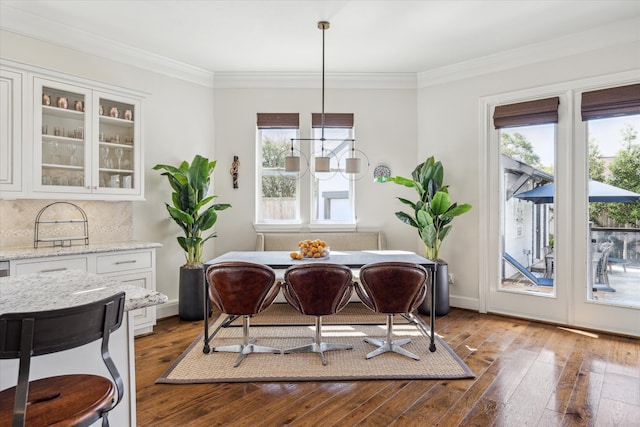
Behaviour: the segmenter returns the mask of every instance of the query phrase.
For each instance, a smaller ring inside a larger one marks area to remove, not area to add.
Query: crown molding
[[[417,87],[421,88],[519,67],[609,47],[614,45],[640,41],[640,18],[635,18],[630,20],[618,22],[610,25],[548,41],[529,45],[492,55],[418,73],[417,78]]]
[[[58,23],[0,2],[1,29],[130,65],[168,76],[211,88],[320,88],[319,73],[288,73],[214,72],[197,67],[80,30],[64,26],[66,31],[51,31]],[[549,41],[530,45],[492,55],[426,71],[415,73],[326,73],[326,87],[346,89],[416,89],[468,78],[577,54],[616,45],[640,40],[640,17]]]
[[[128,64],[160,74],[194,83],[208,87],[213,87],[213,72],[193,66],[122,43],[112,41],[97,35],[64,25],[64,31],[51,31],[51,28],[57,28],[60,23],[9,6],[0,2],[0,13],[2,14],[1,29],[101,57],[118,62]]]
[[[321,88],[321,73],[290,73],[286,72],[276,73],[223,72],[215,72],[214,89],[258,88]],[[416,89],[416,73],[325,73],[325,84],[326,88],[350,89]]]

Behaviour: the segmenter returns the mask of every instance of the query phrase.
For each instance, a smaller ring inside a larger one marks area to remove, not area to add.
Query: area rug
[[[419,356],[421,360],[417,361],[394,353],[386,353],[368,360],[364,357],[376,348],[362,340],[365,336],[384,340],[386,336],[386,317],[372,312],[361,304],[350,304],[338,314],[323,318],[323,339],[327,342],[352,345],[352,350],[332,351],[325,353],[328,363],[323,367],[320,355],[312,353],[282,354],[249,354],[237,368],[232,366],[238,354],[219,352],[203,353],[203,334],[196,339],[155,383],[178,384],[240,382],[342,381],[408,379],[460,379],[475,378],[474,374],[443,340],[436,336],[436,352],[429,352],[429,340],[415,326],[399,316],[394,323],[394,339],[411,338],[412,342],[403,347]],[[301,315],[287,304],[276,304],[258,316],[251,317],[250,337],[257,339],[256,344],[282,349],[287,349],[311,343],[315,335],[314,318]],[[221,329],[210,343],[211,347],[242,343],[242,324],[239,318],[231,326]],[[210,333],[227,317],[222,314],[210,324]]]

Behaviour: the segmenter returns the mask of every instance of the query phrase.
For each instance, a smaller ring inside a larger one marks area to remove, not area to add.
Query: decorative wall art
[[[234,189],[238,189],[238,177],[239,173],[238,169],[240,164],[238,156],[234,156],[233,159],[232,165],[230,169],[230,173],[232,177],[233,183],[233,187]]]

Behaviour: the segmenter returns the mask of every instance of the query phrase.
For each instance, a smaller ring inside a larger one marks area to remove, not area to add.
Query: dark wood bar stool
[[[213,304],[225,314],[235,316],[242,316],[243,322],[243,344],[215,347],[211,350],[215,352],[229,352],[240,353],[234,364],[234,368],[238,366],[247,355],[253,353],[281,353],[281,349],[255,345],[256,339],[249,339],[250,316],[259,314],[271,305],[279,292],[279,286],[275,279],[275,272],[272,268],[260,264],[245,262],[224,262],[209,266],[206,272],[209,297]]]
[[[19,359],[18,385],[0,392],[0,425],[17,427],[24,426],[89,426],[102,417],[102,426],[109,426],[107,415],[121,401],[124,391],[123,381],[109,353],[109,335],[121,326],[124,312],[124,291],[112,296],[89,304],[56,310],[21,313],[7,313],[0,316],[0,359]],[[114,382],[102,376],[85,374],[73,374],[50,377],[29,381],[29,376],[32,357],[39,356],[75,348],[102,339],[100,351],[102,359]]]
[[[315,338],[312,344],[285,350],[285,353],[294,353],[311,352],[320,354],[324,366],[328,364],[324,353],[328,351],[341,350],[351,350],[352,346],[327,343],[322,341],[322,316],[335,314],[342,310],[348,302],[353,290],[352,273],[348,267],[342,265],[323,263],[316,264],[303,264],[290,267],[286,270],[284,275],[285,281],[282,285],[283,293],[287,301],[297,310],[303,314],[315,316]]]
[[[400,346],[410,343],[412,339],[393,340],[393,320],[395,314],[411,313],[422,303],[427,291],[427,282],[428,274],[425,268],[416,264],[400,262],[382,262],[363,266],[360,271],[360,282],[356,287],[356,292],[364,304],[373,311],[387,315],[387,333],[386,340],[367,338],[363,341],[379,347],[365,357],[368,359],[386,352],[394,352],[420,361],[418,356]]]

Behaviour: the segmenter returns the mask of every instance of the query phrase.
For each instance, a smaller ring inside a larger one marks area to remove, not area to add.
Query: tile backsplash
[[[89,243],[101,243],[116,242],[132,240],[133,233],[132,202],[76,201],[71,201],[85,211],[88,220],[89,238]],[[50,200],[0,200],[0,249],[33,247],[36,216],[41,209],[56,201]],[[39,237],[63,237],[83,235],[82,226],[75,224],[48,224],[39,228]],[[41,218],[45,219],[61,220],[81,217],[78,211],[70,205],[60,204],[47,209]],[[82,244],[81,241],[73,244]]]

